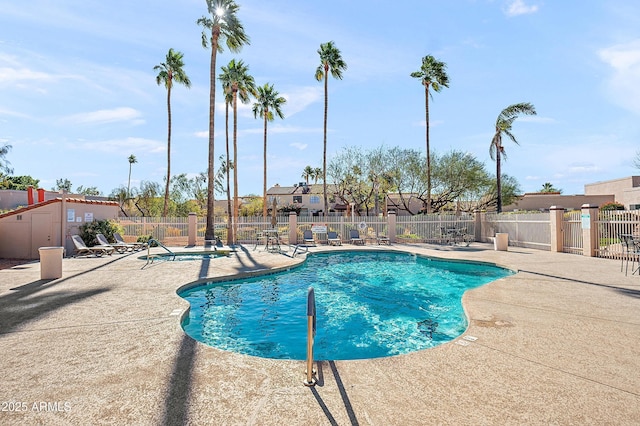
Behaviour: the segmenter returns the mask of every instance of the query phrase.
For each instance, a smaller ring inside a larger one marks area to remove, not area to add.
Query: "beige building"
[[[67,256],[72,255],[74,251],[74,246],[69,236],[79,233],[79,229],[83,224],[94,220],[113,219],[118,217],[119,207],[118,203],[113,201],[103,201],[68,198],[66,196],[35,203],[0,215],[0,258],[31,259],[39,258],[38,248],[43,247],[64,247]]]
[[[631,176],[623,178],[592,183],[585,185],[585,195],[612,194],[614,198],[614,201],[624,205],[626,210],[633,210],[640,209],[640,176]]]
[[[305,181],[293,186],[281,186],[277,184],[267,190],[267,204],[270,208],[275,198],[278,207],[290,205],[301,206],[300,215],[312,215],[320,213],[324,208],[323,185],[319,184],[311,184],[307,185]],[[330,211],[336,209],[333,207],[340,207],[330,203]]]
[[[614,201],[614,195],[610,194],[606,195],[592,194],[594,195],[562,195],[559,193],[526,193],[514,203],[503,207],[503,212],[522,211],[549,211],[551,206],[563,207],[568,210],[580,210],[582,205],[586,204],[598,206]]]

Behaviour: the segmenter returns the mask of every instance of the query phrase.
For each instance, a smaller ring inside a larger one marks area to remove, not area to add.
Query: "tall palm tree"
[[[166,217],[168,213],[169,187],[171,175],[170,176],[171,154],[171,91],[174,83],[182,84],[190,89],[191,84],[190,80],[184,70],[183,53],[170,48],[166,56],[165,62],[163,62],[158,65],[154,66],[154,70],[159,72],[155,79],[158,85],[163,84],[167,90],[168,133],[167,140],[167,173],[164,198],[163,217]]]
[[[420,70],[410,73],[411,77],[420,79],[425,91],[425,109],[426,131],[426,145],[427,167],[427,213],[431,213],[431,169],[430,146],[429,131],[430,127],[429,122],[429,101],[430,95],[429,89],[431,86],[435,92],[440,92],[443,87],[449,87],[449,79],[446,70],[446,63],[436,60],[432,55],[428,55],[422,58],[422,64]]]
[[[237,102],[239,97],[242,103],[248,103],[251,95],[255,95],[256,91],[255,83],[253,77],[248,74],[249,67],[241,60],[236,62],[233,58],[229,63],[227,67],[222,67],[222,72],[220,79],[228,82],[231,88],[232,96],[233,116],[234,120],[233,127],[233,167],[234,197],[233,216],[236,221],[239,215],[238,178],[237,174],[238,170],[237,145]],[[234,226],[232,244],[236,243],[235,221]]]
[[[232,52],[238,52],[244,44],[249,44],[249,38],[246,34],[243,26],[236,15],[240,7],[232,0],[206,0],[209,16],[204,16],[197,20],[197,24],[203,27],[202,36],[202,45],[206,48],[211,47],[210,76],[209,121],[208,185],[207,192],[207,221],[205,235],[205,240],[213,240],[215,236],[214,219],[214,212],[215,198],[214,191],[215,187],[214,154],[214,132],[216,73],[216,65],[217,53],[224,51],[220,37]]]
[[[128,181],[126,197],[128,200],[131,196],[130,195],[130,183],[131,179],[132,165],[138,162],[135,156],[136,155],[131,154],[128,158],[129,166],[129,170]]]
[[[263,217],[266,218],[267,214],[267,121],[274,121],[274,114],[284,120],[284,115],[281,108],[286,102],[285,97],[280,97],[278,92],[274,90],[273,85],[266,84],[257,88],[256,102],[253,105],[252,111],[255,119],[259,116],[264,118],[263,165]]]
[[[324,81],[324,128],[323,151],[323,186],[324,208],[324,217],[328,216],[328,203],[326,177],[326,173],[327,167],[326,163],[327,151],[327,125],[328,103],[328,77],[329,73],[335,78],[341,80],[343,71],[347,70],[347,65],[341,57],[340,49],[336,48],[332,40],[326,43],[322,43],[317,51],[320,57],[320,65],[316,68],[315,77],[317,81]]]
[[[314,174],[314,169],[309,165],[305,167],[301,176],[306,181],[307,185],[309,184],[309,180]]]
[[[515,143],[519,144],[515,137],[511,132],[513,123],[518,116],[522,114],[527,115],[536,115],[535,107],[530,103],[513,104],[502,110],[497,118],[495,128],[495,133],[492,139],[490,147],[490,157],[496,161],[496,168],[497,212],[502,213],[501,173],[501,158],[504,157],[506,161],[506,153],[502,141],[502,136],[505,135]]]

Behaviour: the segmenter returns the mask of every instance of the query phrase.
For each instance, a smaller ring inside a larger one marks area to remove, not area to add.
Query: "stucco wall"
[[[527,210],[533,210],[548,211],[551,206],[555,206],[562,207],[566,209],[580,209],[583,204],[587,204],[599,206],[605,203],[614,201],[614,195],[564,195],[554,194],[535,193],[531,194],[525,194],[523,198],[515,203],[504,207],[502,211]]]
[[[57,199],[34,205],[0,216],[0,258],[33,259],[39,259],[38,247],[47,246],[64,246],[67,257],[74,253],[74,247],[70,236],[79,233],[79,227],[87,221],[117,218],[118,212],[117,203],[103,202],[92,202],[81,200],[65,200],[64,205],[64,212],[62,200]]]

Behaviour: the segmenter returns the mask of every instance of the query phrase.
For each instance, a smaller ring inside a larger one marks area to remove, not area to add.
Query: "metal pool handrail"
[[[313,287],[308,288],[307,305],[308,330],[307,337],[307,359],[306,380],[304,383],[305,386],[315,386],[317,382],[313,368],[313,347],[316,330],[316,313],[315,296]]]
[[[169,249],[165,246],[159,241],[153,238],[150,238],[147,243],[147,266],[150,262],[153,262],[153,258],[155,258],[150,255],[150,250],[152,243],[153,242],[154,242],[159,246],[163,248],[172,256],[171,260],[175,260],[176,254]]]

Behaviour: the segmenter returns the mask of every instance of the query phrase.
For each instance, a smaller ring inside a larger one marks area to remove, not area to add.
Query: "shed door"
[[[35,259],[39,258],[38,247],[44,247],[51,246],[52,230],[52,221],[51,214],[45,213],[34,213],[32,216],[31,239],[31,257]]]

